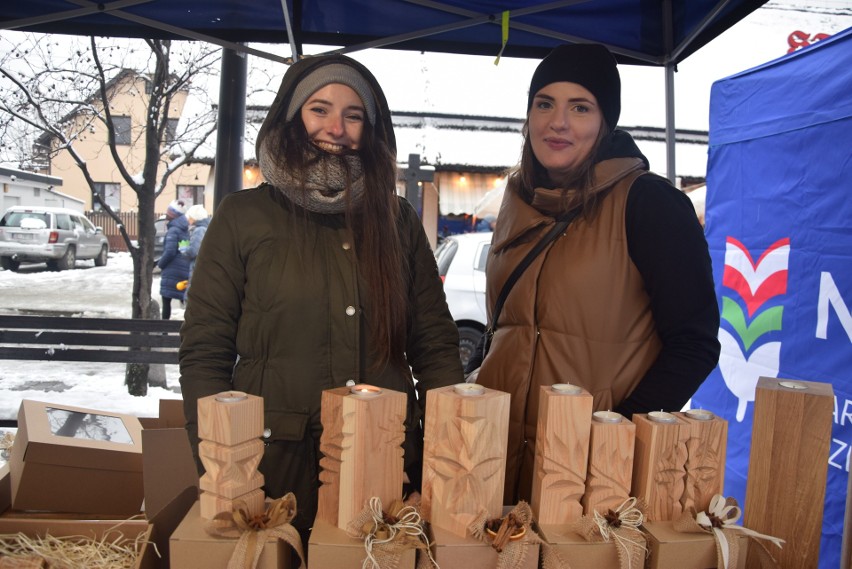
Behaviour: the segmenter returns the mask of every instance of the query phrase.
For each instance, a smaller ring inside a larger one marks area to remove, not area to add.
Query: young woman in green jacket
[[[321,391],[361,382],[409,394],[404,455],[406,474],[416,489],[421,475],[422,436],[421,421],[426,390],[464,381],[458,351],[458,334],[448,309],[432,251],[414,208],[396,194],[396,144],[386,98],[373,75],[359,63],[341,55],[305,58],[290,67],[257,138],[257,156],[266,184],[234,193],[221,201],[209,226],[196,263],[180,349],[181,381],[190,438],[197,453],[197,399],[231,389],[264,397],[265,452],[260,465],[267,497],[277,498],[291,491],[297,496],[299,513],[294,523],[305,538],[316,514],[321,432],[320,409]]]

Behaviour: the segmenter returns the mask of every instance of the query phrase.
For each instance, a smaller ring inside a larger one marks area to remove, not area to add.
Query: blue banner
[[[852,30],[847,30],[812,47],[715,83],[711,95],[706,229],[722,319],[719,334],[722,350],[719,365],[694,397],[692,406],[710,409],[729,421],[728,454],[724,492],[745,504],[755,388],[760,376],[777,377],[831,383],[835,394],[834,423],[827,466],[828,475],[819,568],[839,568],[852,440],[852,181],[852,97],[849,70],[852,66]]]

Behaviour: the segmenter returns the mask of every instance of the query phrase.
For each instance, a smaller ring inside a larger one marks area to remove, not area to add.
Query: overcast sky
[[[496,67],[492,57],[429,53],[425,54],[384,50],[370,50],[351,55],[365,64],[375,73],[387,95],[392,111],[412,110],[515,117],[522,117],[526,107],[528,84],[538,60],[503,58]],[[789,33],[799,30],[812,35],[818,33],[833,34],[852,26],[852,2],[845,0],[772,0],[682,62],[675,76],[676,94],[676,124],[678,128],[707,130],[710,87],[717,80],[783,56],[787,53]],[[665,126],[664,71],[659,68],[620,65],[623,87],[621,124],[627,126]]]

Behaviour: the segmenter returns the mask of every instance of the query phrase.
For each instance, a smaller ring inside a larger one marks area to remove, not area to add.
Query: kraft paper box
[[[165,569],[169,568],[168,553],[169,537],[198,497],[198,474],[191,453],[188,437],[184,428],[143,429],[141,436],[142,446],[145,450],[142,455],[144,490],[144,519],[134,520],[136,524],[151,525],[150,539],[156,544],[160,557],[154,552],[145,554],[152,558],[150,567]],[[110,527],[126,521],[127,515],[98,514],[83,521],[79,513],[27,512],[8,510],[0,519],[10,522],[33,524],[37,522],[55,524],[61,524],[55,527],[70,527],[74,524],[85,524],[97,517]],[[0,512],[7,510],[11,504],[11,473],[0,465]],[[163,399],[160,406],[161,413],[176,404]],[[149,569],[146,560],[140,568]],[[132,515],[140,516],[139,508]],[[15,447],[19,443],[16,437]]]
[[[673,567],[681,569],[717,569],[717,558],[715,541],[712,535],[708,534],[690,533],[679,532],[673,529],[672,521],[657,521],[643,523],[643,528],[647,536],[648,546],[650,553],[646,566],[650,569],[667,569]],[[748,539],[742,535],[739,539],[739,555],[736,569],[744,569],[746,565]]]
[[[537,527],[542,538],[551,545],[562,560],[573,569],[620,569],[616,543],[611,542],[587,542],[583,537],[569,529],[570,525],[556,524],[545,524]]]
[[[440,567],[445,568],[476,569],[492,569],[498,565],[498,554],[489,542],[480,541],[472,537],[463,537],[439,527],[431,526],[430,541],[435,560]],[[526,552],[523,562],[518,569],[536,569],[539,565],[540,544],[526,544]]]
[[[16,516],[14,512],[8,512],[0,518],[0,534],[13,534],[22,533],[31,538],[44,537],[48,535],[59,538],[66,537],[80,537],[107,542],[115,541],[119,544],[131,546],[138,537],[138,555],[132,569],[157,569],[160,563],[152,544],[153,526],[145,520],[89,520],[32,518]]]
[[[10,457],[12,504],[13,509],[130,516],[140,513],[144,494],[142,464],[142,426],[137,418],[129,415],[98,411],[53,403],[23,400],[18,413],[18,429]]]
[[[171,569],[226,569],[237,544],[237,538],[223,538],[209,535],[204,528],[209,521],[200,516],[200,504],[196,501],[172,534],[169,543],[170,565]],[[265,543],[257,565],[257,569],[290,569],[291,547],[281,540],[271,537]],[[312,561],[311,568],[315,566]]]
[[[316,520],[310,535],[308,556],[310,569],[361,569],[366,558],[365,546],[363,540],[350,537],[345,531],[322,520]],[[414,569],[416,556],[415,550],[411,549],[403,553],[398,564],[398,569]]]

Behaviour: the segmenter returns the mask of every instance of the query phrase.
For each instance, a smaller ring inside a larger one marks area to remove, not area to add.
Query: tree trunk
[[[126,368],[125,383],[130,395],[143,397],[147,395],[149,364],[129,363]]]

